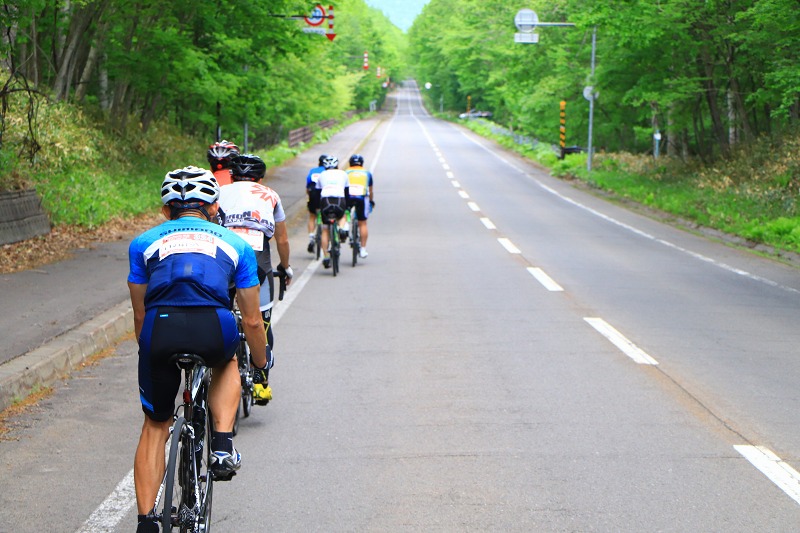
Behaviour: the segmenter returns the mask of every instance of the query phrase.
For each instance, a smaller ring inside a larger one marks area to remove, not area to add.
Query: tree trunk
[[[82,42],[87,42],[91,37],[88,32],[93,21],[101,16],[110,0],[103,0],[99,3],[87,5],[84,9],[79,9],[74,13],[70,26],[68,46],[61,55],[54,87],[57,99],[62,100],[66,99],[69,93],[77,65],[79,46]]]
[[[719,145],[724,156],[728,156],[729,152],[728,138],[727,138],[720,111],[717,101],[719,95],[714,80],[713,63],[708,53],[708,50],[704,48],[701,53],[700,75],[704,78],[703,84],[706,101],[712,122],[714,135]]]
[[[75,95],[76,101],[81,102],[83,101],[87,91],[98,55],[98,46],[91,46]]]

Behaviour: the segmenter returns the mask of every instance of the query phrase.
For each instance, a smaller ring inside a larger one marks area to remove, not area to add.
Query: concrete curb
[[[0,411],[6,409],[16,401],[23,399],[37,386],[48,386],[67,375],[94,354],[115,344],[118,339],[133,329],[133,314],[129,301],[125,301],[94,318],[59,336],[42,346],[0,365]]]

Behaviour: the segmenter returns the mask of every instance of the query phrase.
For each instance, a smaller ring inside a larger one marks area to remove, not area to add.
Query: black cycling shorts
[[[320,199],[320,211],[322,215],[322,223],[327,224],[333,220],[337,220],[343,216],[344,216],[346,209],[346,199],[342,197],[325,197]]]
[[[168,362],[174,353],[191,353],[203,357],[209,367],[216,367],[230,360],[234,355],[240,340],[235,318],[231,311],[223,308],[205,307],[161,307],[147,310],[139,340],[139,363],[138,370],[140,397],[143,411],[150,419],[161,422],[170,420],[174,414],[175,401],[182,379],[182,372],[175,363]]]
[[[311,188],[308,191],[308,195],[307,208],[310,213],[316,214],[320,207],[320,203],[321,189]]]
[[[350,197],[348,201],[348,208],[356,207],[356,219],[360,221],[367,221],[369,214],[366,208],[366,197]]]

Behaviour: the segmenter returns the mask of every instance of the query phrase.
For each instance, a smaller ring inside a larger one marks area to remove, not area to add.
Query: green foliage
[[[609,2],[598,0],[534,0],[520,5],[500,0],[430,0],[409,31],[411,57],[420,83],[431,82],[430,102],[442,101],[448,110],[463,111],[470,95],[472,107],[494,111],[494,119],[514,129],[550,142],[558,142],[559,101],[567,101],[567,144],[585,144],[585,133],[588,129],[588,103],[582,96],[584,87],[591,85],[600,94],[595,103],[594,144],[608,151],[651,152],[653,134],[657,129],[665,139],[664,150],[672,155],[698,155],[707,160],[732,154],[736,147],[753,141],[763,133],[782,133],[797,125],[800,114],[800,71],[797,67],[797,44],[800,40],[800,19],[796,0],[746,0],[733,2],[680,0]],[[538,27],[539,44],[514,44],[514,15],[522,6],[536,11],[541,22],[574,22],[574,27]],[[595,73],[591,72],[592,30],[597,29]]]

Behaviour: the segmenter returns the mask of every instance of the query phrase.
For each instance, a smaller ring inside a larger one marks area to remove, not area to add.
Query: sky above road
[[[391,21],[395,25],[404,31],[408,31],[417,15],[421,12],[423,8],[430,0],[366,0],[367,4],[382,11]]]

